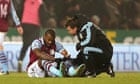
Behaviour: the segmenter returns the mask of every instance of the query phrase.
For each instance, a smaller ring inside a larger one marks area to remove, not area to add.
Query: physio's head
[[[80,14],[79,14],[72,16],[66,23],[66,25],[65,25],[67,29],[69,34],[74,35],[76,34],[81,27],[89,21],[89,19],[86,15]]]

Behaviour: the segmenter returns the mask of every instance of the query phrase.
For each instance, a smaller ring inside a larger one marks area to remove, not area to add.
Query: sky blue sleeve
[[[31,45],[31,49],[33,50],[37,48],[40,49],[41,49],[42,45],[40,41],[38,40],[34,40]]]
[[[56,52],[60,52],[59,53],[64,50],[64,49],[63,45],[57,42],[55,42],[56,46]]]
[[[13,20],[17,27],[18,26],[20,25],[20,21],[18,17],[15,9],[13,4],[12,0],[11,1],[11,12]]]
[[[86,30],[86,35],[87,33],[86,38],[86,39],[80,42],[81,47],[82,46],[86,45],[90,42],[91,38],[91,26],[94,25],[90,22],[87,23],[87,24],[82,27],[81,32],[84,30]]]

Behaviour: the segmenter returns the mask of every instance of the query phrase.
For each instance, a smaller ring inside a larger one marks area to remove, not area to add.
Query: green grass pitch
[[[116,73],[116,77],[115,78],[111,78],[106,74],[104,74],[104,73],[100,75],[95,78],[84,78],[86,77],[82,78],[75,77],[69,78],[50,78],[52,77],[44,78],[29,78],[26,73],[12,73],[12,72],[8,75],[0,76],[0,84],[140,84],[140,73],[138,72],[132,73],[128,72],[130,73],[126,72],[127,73]]]

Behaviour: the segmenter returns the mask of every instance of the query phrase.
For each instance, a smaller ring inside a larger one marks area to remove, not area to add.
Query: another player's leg
[[[0,71],[0,75],[4,75],[8,74],[8,62],[7,58],[4,53],[3,46],[2,42],[3,43],[5,33],[1,33],[0,31],[0,64],[2,69]]]
[[[7,58],[4,53],[3,50],[0,50],[0,61],[1,65],[0,63],[2,69],[0,71],[0,75],[4,75],[8,74],[8,63]]]
[[[22,72],[22,60],[18,60],[18,72]]]
[[[26,41],[28,40],[24,41],[26,40],[23,41],[23,46],[20,52],[19,58],[18,61],[18,72],[22,72],[22,64],[27,50],[29,45],[31,44],[28,44],[28,46]],[[25,38],[25,37],[24,36],[24,38]]]

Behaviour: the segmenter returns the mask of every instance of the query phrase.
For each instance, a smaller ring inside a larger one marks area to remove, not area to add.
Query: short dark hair
[[[89,19],[86,15],[82,14],[77,14],[73,16],[67,21],[65,26],[68,27],[66,26],[71,26],[71,28],[77,27],[80,28],[81,27],[89,21]]]
[[[52,29],[48,29],[47,31],[46,29],[45,35],[50,34],[54,39],[56,36],[55,31]]]

